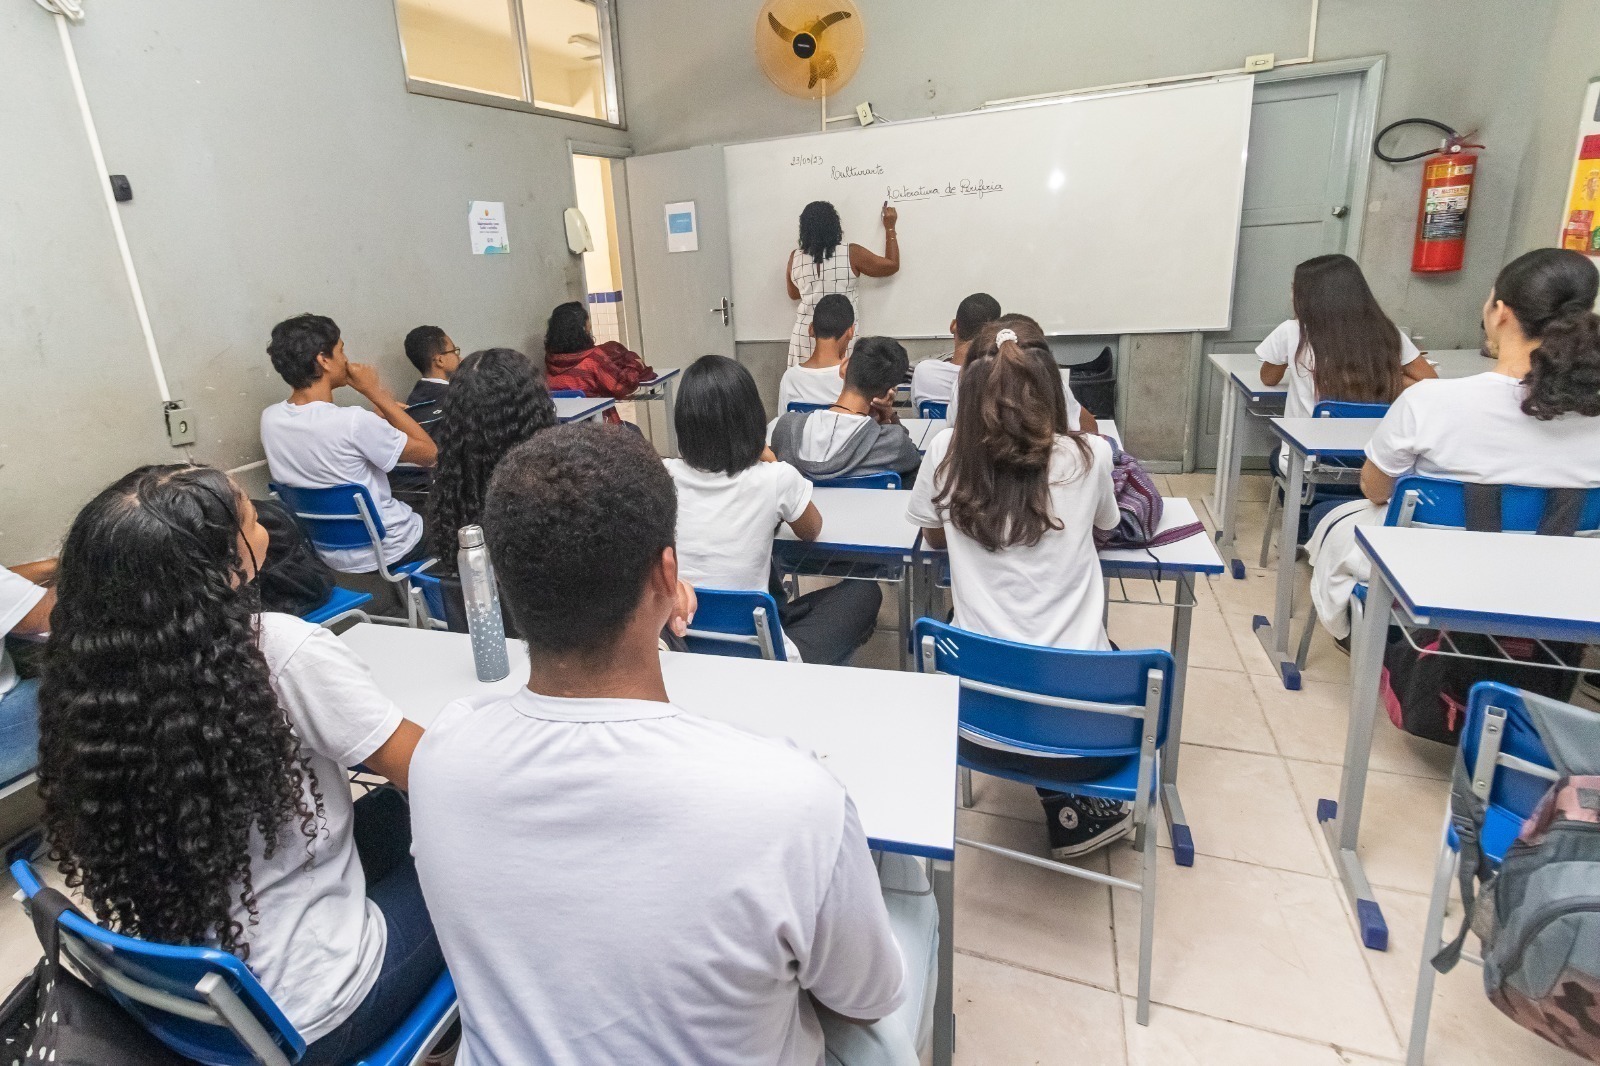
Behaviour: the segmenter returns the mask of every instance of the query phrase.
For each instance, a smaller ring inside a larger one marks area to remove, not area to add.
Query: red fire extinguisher
[[[1461,270],[1464,261],[1468,215],[1480,156],[1467,149],[1480,149],[1485,146],[1468,142],[1471,134],[1462,135],[1446,125],[1427,119],[1406,119],[1386,127],[1374,141],[1374,153],[1387,162],[1402,163],[1425,158],[1413,250],[1412,271],[1416,273],[1440,273]],[[1446,139],[1440,148],[1400,157],[1390,157],[1378,147],[1385,135],[1396,128],[1408,124],[1423,124],[1445,131]]]

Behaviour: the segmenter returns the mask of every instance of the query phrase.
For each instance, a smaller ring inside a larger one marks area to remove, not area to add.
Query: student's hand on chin
[[[380,386],[380,378],[377,369],[369,364],[358,363],[353,361],[348,363],[347,370],[347,381],[350,386],[363,395]]]

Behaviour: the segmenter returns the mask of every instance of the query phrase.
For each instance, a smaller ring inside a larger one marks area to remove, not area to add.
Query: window
[[[615,60],[613,0],[396,0],[408,88],[415,92],[520,109],[554,112],[615,125],[622,124]]]

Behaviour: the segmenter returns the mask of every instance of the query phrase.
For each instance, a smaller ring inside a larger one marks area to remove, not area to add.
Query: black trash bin
[[[1071,366],[1069,379],[1072,392],[1079,402],[1098,419],[1110,419],[1115,417],[1117,387],[1115,365],[1111,346],[1105,346],[1097,357],[1086,363]]]

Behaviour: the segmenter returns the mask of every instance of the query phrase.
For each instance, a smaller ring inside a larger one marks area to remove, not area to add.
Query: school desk
[[[681,373],[681,368],[670,368],[659,371],[655,377],[640,382],[636,390],[629,398],[633,402],[640,403],[658,399],[662,401],[668,454],[677,456],[677,440],[675,422],[675,395],[677,379]]]
[[[600,397],[559,397],[554,399],[558,421],[564,424],[591,420],[598,421],[602,419],[604,412],[615,407],[615,399]]]

